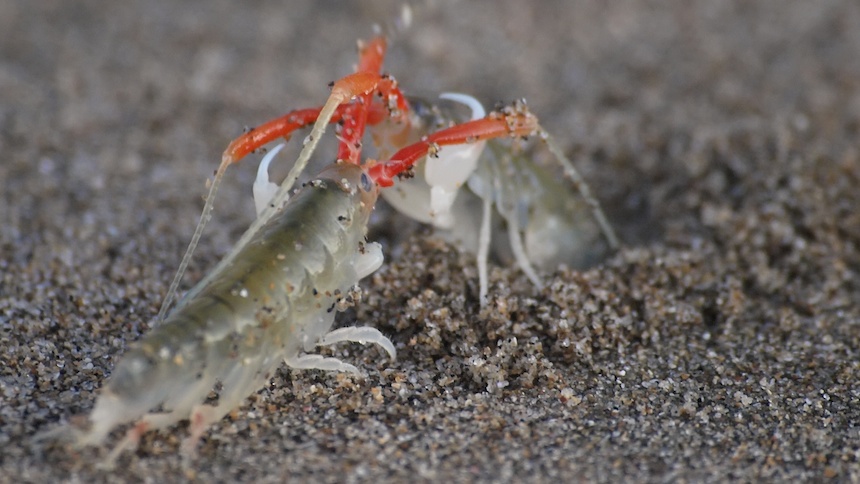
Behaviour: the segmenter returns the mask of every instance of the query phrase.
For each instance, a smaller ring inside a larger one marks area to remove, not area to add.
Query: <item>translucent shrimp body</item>
[[[497,140],[468,142],[464,144],[439,148],[432,153],[433,161],[417,163],[413,178],[401,181],[397,188],[382,193],[383,198],[401,213],[437,228],[452,241],[477,254],[481,303],[485,304],[488,291],[487,262],[490,252],[504,260],[517,263],[536,286],[543,284],[537,270],[550,270],[563,263],[579,269],[593,264],[618,245],[616,237],[584,181],[546,132],[538,127],[537,133],[563,168],[569,180],[559,179],[519,150]],[[451,123],[451,119],[438,108],[417,100],[411,100],[413,111],[409,142],[420,138],[421,134]],[[396,125],[389,124],[378,129],[374,139],[384,156],[404,140]],[[472,121],[486,117],[485,110],[475,98],[464,94],[444,93],[439,97],[470,107]],[[504,227],[493,218],[494,212],[502,217]],[[525,110],[524,105],[516,104],[510,110]]]
[[[594,264],[607,254],[613,242],[601,230],[600,223],[593,215],[591,208],[577,188],[567,180],[558,177],[526,156],[496,142],[490,141],[483,161],[468,181],[469,190],[463,191],[465,199],[476,196],[483,201],[490,201],[506,224],[507,246],[496,244],[493,250],[498,258],[516,260],[531,278],[529,264],[536,270],[549,271],[563,264],[576,268],[583,268]]]
[[[76,440],[79,445],[97,444],[119,425],[135,421],[135,425],[107,460],[109,464],[124,449],[135,445],[140,435],[147,430],[166,427],[186,418],[191,420],[190,436],[184,445],[185,454],[192,453],[202,432],[266,382],[283,360],[291,367],[359,372],[354,365],[308,353],[318,345],[347,341],[379,343],[394,359],[395,351],[392,343],[373,328],[343,328],[330,333],[336,311],[351,305],[357,281],[380,267],[382,256],[378,244],[365,244],[364,239],[368,219],[379,191],[360,166],[342,163],[328,168],[292,196],[281,211],[265,223],[220,271],[194,291],[194,297],[180,305],[164,322],[136,344],[121,358],[89,417],[93,428]],[[202,404],[217,382],[223,384],[217,406]]]

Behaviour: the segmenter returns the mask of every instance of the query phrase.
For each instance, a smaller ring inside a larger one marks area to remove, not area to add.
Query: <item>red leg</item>
[[[361,140],[368,118],[368,108],[365,107],[364,102],[366,95],[349,104],[342,106],[346,108],[338,130],[338,136],[340,140],[337,156],[337,160],[344,161],[355,164],[360,164]]]
[[[278,138],[283,138],[288,140],[294,131],[312,125],[316,120],[321,108],[307,108],[293,111],[279,118],[274,119],[254,128],[232,141],[225,151],[224,156],[230,158],[231,162],[235,163],[262,146]],[[347,106],[341,106],[333,116],[332,122],[339,122]]]
[[[516,105],[498,112],[493,112],[483,119],[467,122],[444,129],[427,136],[417,143],[403,148],[393,155],[389,161],[370,162],[368,169],[370,175],[380,186],[389,186],[393,184],[392,178],[408,170],[419,160],[427,155],[434,156],[441,146],[469,143],[507,136],[515,137],[533,135],[539,126],[537,118],[520,105]]]

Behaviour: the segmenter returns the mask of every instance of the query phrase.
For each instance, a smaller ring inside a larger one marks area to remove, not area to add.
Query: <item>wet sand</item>
[[[0,4],[0,366],[0,482],[202,481],[473,482],[860,480],[858,420],[860,184],[860,7],[854,2],[658,2],[608,6],[598,2],[542,2],[526,12],[519,1],[442,3],[416,9],[413,28],[392,41],[386,66],[408,93],[429,96],[445,91],[470,92],[487,104],[525,97],[590,183],[625,243],[622,250],[591,270],[545,272],[546,287],[536,289],[516,267],[491,266],[491,304],[480,310],[474,259],[420,229],[395,233],[384,206],[375,217],[374,234],[385,242],[388,261],[364,283],[365,301],[340,324],[369,324],[390,335],[400,353],[393,363],[377,348],[342,344],[332,354],[358,365],[368,377],[284,369],[206,435],[193,469],[183,468],[178,450],[186,425],[146,435],[137,451],[123,456],[115,473],[101,473],[93,465],[105,449],[32,446],[31,435],[89,410],[123,350],[149,329],[198,218],[207,179],[228,141],[250,126],[293,109],[323,103],[329,82],[351,71],[356,45],[392,6],[344,7],[338,2],[310,2],[298,7],[263,1],[239,10],[231,1],[107,5],[96,2],[7,2]],[[231,170],[184,287],[201,278],[243,233],[253,216],[250,188],[257,165],[251,162]]]

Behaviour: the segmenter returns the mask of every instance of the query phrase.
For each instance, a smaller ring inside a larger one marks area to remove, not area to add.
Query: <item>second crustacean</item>
[[[553,270],[563,263],[575,268],[584,268],[599,262],[608,252],[618,249],[618,240],[586,183],[549,134],[538,126],[535,147],[542,145],[562,167],[565,178],[559,179],[546,167],[536,162],[520,144],[495,140],[480,141],[443,150],[433,162],[416,162],[411,178],[403,180],[393,189],[382,192],[383,198],[399,211],[419,221],[430,224],[452,241],[476,254],[480,283],[479,297],[482,305],[486,303],[488,287],[487,262],[491,249],[499,259],[515,261],[536,286],[543,285],[537,270]],[[387,158],[403,140],[414,141],[427,134],[455,123],[457,119],[450,110],[411,97],[409,121],[406,131],[400,123],[384,122],[374,130],[373,137],[383,158]],[[439,98],[466,105],[472,110],[472,121],[486,117],[484,107],[472,96],[445,92]],[[502,108],[502,112],[525,111],[525,101],[517,101],[511,106]],[[497,213],[504,223],[498,223]]]

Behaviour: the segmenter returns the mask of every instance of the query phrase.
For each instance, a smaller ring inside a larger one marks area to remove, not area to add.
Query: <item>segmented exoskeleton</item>
[[[380,345],[395,359],[395,346],[373,327],[351,327],[330,331],[336,312],[350,306],[357,296],[356,282],[379,267],[383,258],[378,244],[364,242],[368,218],[378,195],[378,188],[360,166],[344,163],[331,166],[297,192],[276,216],[269,219],[212,279],[125,354],[115,368],[90,417],[92,428],[76,437],[77,445],[97,444],[114,428],[130,421],[136,423],[106,462],[110,463],[124,449],[135,444],[144,431],[166,427],[186,418],[191,420],[190,435],[183,447],[191,455],[202,432],[268,381],[283,360],[291,367],[359,372],[352,364],[314,354],[300,355],[317,347],[344,341],[373,342]],[[220,399],[215,406],[201,404],[217,382],[221,383]]]

